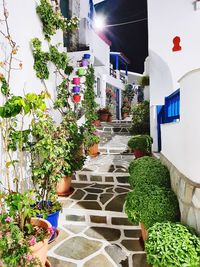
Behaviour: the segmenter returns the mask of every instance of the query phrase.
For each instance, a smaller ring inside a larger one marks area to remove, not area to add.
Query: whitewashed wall
[[[195,182],[200,182],[200,160],[199,156],[200,146],[200,106],[199,102],[200,96],[200,68],[187,74],[180,79],[180,96],[180,122],[176,123],[171,123],[162,125],[162,154],[173,163],[173,165],[189,179]]]
[[[189,71],[199,67],[200,57],[199,49],[200,45],[199,24],[200,26],[200,10],[194,10],[194,0],[170,0],[166,1],[154,0],[148,0],[148,16],[149,38],[149,61],[150,68],[149,70],[151,78],[151,104],[161,104],[163,97],[176,90],[179,86],[177,82],[179,78]],[[182,50],[177,52],[172,52],[173,43],[172,41],[175,36],[180,36],[181,42]]]

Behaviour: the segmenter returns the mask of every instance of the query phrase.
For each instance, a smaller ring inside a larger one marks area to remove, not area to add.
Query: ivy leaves
[[[9,86],[4,76],[2,75],[0,75],[0,80],[2,84],[1,85],[1,93],[5,96],[9,94]]]
[[[21,96],[13,96],[8,100],[5,102],[4,106],[0,107],[0,117],[5,118],[9,118],[14,117],[22,112],[25,114],[23,115],[25,115],[31,112],[31,110],[34,110],[39,109],[43,111],[46,109],[46,105],[44,101],[44,99],[46,95],[47,94],[43,93],[40,95],[39,95],[32,93],[27,93],[23,99]]]
[[[49,74],[48,63],[51,62],[55,65],[57,69],[62,70],[67,73],[72,71],[72,70],[68,64],[68,60],[67,53],[63,52],[59,52],[58,48],[58,44],[57,46],[50,45],[49,50],[50,51],[46,52],[42,51],[42,45],[41,41],[37,38],[32,39],[32,45],[34,61],[34,68],[36,72],[36,75],[38,78],[47,80],[49,78]]]
[[[61,29],[65,32],[66,31],[71,31],[76,30],[79,22],[79,20],[77,17],[73,17],[69,20],[64,18],[59,10],[55,11],[54,10],[52,6],[48,0],[41,0],[39,6],[37,6],[36,11],[40,18],[42,22],[43,26],[43,30],[45,37],[46,40],[49,41],[51,40],[51,36],[53,36],[56,32],[56,30]]]

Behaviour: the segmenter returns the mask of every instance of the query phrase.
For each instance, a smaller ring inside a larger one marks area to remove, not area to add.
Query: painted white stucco
[[[200,110],[199,100],[200,98],[200,69],[187,73],[180,81],[181,94],[180,111],[180,122],[175,123],[171,123],[162,125],[162,153],[187,177],[193,181],[200,182],[200,161],[199,157],[200,145],[200,116],[199,118]]]

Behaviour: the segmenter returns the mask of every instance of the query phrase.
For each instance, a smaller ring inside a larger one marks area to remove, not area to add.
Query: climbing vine
[[[77,17],[73,17],[69,20],[64,18],[61,13],[59,9],[54,10],[53,7],[49,1],[50,0],[40,0],[40,5],[38,5],[36,9],[37,13],[39,16],[43,25],[43,30],[45,37],[46,40],[50,41],[52,36],[56,33],[56,30],[61,29],[65,32],[66,31],[71,31],[76,30],[79,22],[79,20]]]

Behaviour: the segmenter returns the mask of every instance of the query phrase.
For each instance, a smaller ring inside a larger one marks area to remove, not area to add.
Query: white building
[[[123,54],[118,52],[111,52],[110,50],[111,42],[106,38],[104,34],[99,32],[95,31],[93,26],[93,22],[95,15],[95,11],[94,4],[101,2],[102,1],[82,0],[77,0],[69,1],[61,0],[61,4],[62,11],[65,16],[71,15],[75,15],[80,18],[80,25],[79,30],[77,34],[73,36],[65,43],[68,49],[69,55],[71,61],[74,66],[78,66],[78,63],[84,54],[86,53],[91,55],[91,60],[95,69],[97,102],[101,106],[99,107],[104,107],[108,104],[106,98],[106,89],[112,88],[113,92],[116,97],[113,109],[112,110],[114,115],[117,119],[121,119],[121,93],[127,80],[128,68],[127,66],[129,62]],[[120,73],[120,65],[123,64],[126,71],[125,75]],[[67,6],[62,3],[64,2],[68,2]]]
[[[200,161],[199,157],[200,145],[200,107],[199,103],[200,95],[200,55],[199,51],[200,43],[199,27],[200,23],[200,2],[192,0],[172,0],[168,1],[148,0],[149,47],[149,57],[147,67],[150,78],[150,95],[151,117],[151,134],[154,139],[153,151],[161,151],[161,159],[170,168],[173,189],[178,196],[181,210],[182,221],[194,227],[200,232]]]

